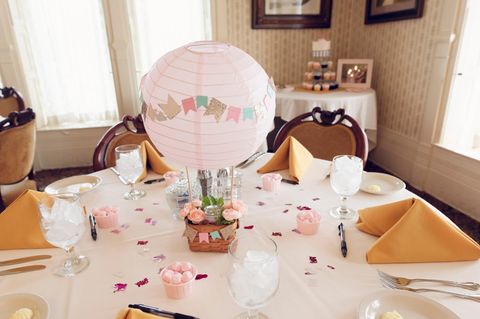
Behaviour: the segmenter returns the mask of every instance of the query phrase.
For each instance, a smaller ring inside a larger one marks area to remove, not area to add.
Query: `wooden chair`
[[[33,162],[34,160],[36,136],[35,119],[35,113],[29,108],[20,112],[11,112],[6,119],[0,121],[0,185],[2,185],[0,191],[0,211],[20,194],[25,189],[36,189],[36,184],[34,180]]]
[[[362,159],[365,165],[368,154],[368,140],[365,133],[353,118],[345,114],[345,109],[339,109],[333,112],[321,110],[317,105],[311,112],[300,115],[283,125],[280,129],[275,138],[273,148],[275,152],[288,136],[293,136],[312,153],[313,157],[327,160],[331,160],[337,155],[354,155]]]
[[[0,89],[1,94],[0,99],[0,116],[7,117],[10,113],[15,111],[19,112],[25,110],[25,106],[24,101],[21,95],[12,87],[5,87]]]
[[[109,129],[106,132],[98,143],[94,151],[93,158],[93,167],[94,171],[100,170],[115,166],[115,148],[120,145],[131,144],[140,144],[142,141],[147,140],[154,146],[150,139],[146,133],[141,115],[140,114],[135,117],[126,114],[121,121]]]

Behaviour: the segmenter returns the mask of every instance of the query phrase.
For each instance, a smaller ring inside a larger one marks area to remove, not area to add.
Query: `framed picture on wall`
[[[422,15],[425,0],[366,0],[365,19],[365,24],[373,24],[407,19],[420,18]]]
[[[332,8],[332,0],[252,0],[252,29],[294,29],[317,28],[329,28],[330,24]]]
[[[373,61],[372,59],[339,59],[337,65],[337,81],[340,87],[347,88],[356,88],[363,89],[370,88],[372,79]]]

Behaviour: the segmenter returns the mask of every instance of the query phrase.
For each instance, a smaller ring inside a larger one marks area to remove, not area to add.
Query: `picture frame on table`
[[[318,28],[329,28],[331,22],[332,6],[333,0],[252,0],[252,29],[295,29]]]
[[[371,24],[388,22],[409,19],[422,18],[424,3],[425,0],[366,0],[365,17],[365,24]]]
[[[349,88],[366,89],[371,87],[372,74],[373,68],[373,59],[339,59],[337,65],[337,81],[341,88]]]

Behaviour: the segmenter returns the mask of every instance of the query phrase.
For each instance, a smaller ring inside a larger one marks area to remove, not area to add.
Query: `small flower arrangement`
[[[223,198],[217,198],[210,196],[204,196],[201,200],[197,199],[185,204],[183,209],[179,210],[179,215],[194,224],[206,224],[211,223],[206,218],[206,211],[210,207],[216,207],[219,211],[218,217],[216,216],[214,224],[219,225],[230,225],[247,213],[247,206],[240,200],[234,200],[225,204]]]

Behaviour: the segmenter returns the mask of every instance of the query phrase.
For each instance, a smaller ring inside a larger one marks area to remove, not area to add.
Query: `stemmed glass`
[[[143,172],[145,168],[141,153],[140,154],[141,146],[134,144],[128,144],[126,145],[122,145],[115,148],[116,162],[116,168],[120,174],[129,184],[131,188],[130,191],[124,194],[124,199],[131,200],[136,200],[141,198],[145,196],[146,192],[140,189],[135,189],[135,183],[140,176]]]
[[[341,202],[340,206],[332,208],[330,211],[330,215],[339,219],[354,219],[357,215],[356,211],[347,207],[347,200],[348,196],[354,195],[359,189],[362,180],[363,164],[362,159],[352,155],[340,155],[335,157],[334,157],[331,168],[330,177],[330,182],[333,189],[340,197]]]
[[[89,264],[89,258],[74,253],[74,246],[79,240],[83,234],[85,229],[85,217],[80,204],[78,195],[71,193],[63,193],[65,194],[49,195],[41,199],[38,204],[39,211],[41,219],[40,224],[43,234],[47,242],[66,251],[67,257],[62,266],[55,270],[55,274],[64,277],[72,276],[84,270]]]
[[[277,256],[277,246],[275,242],[269,238],[260,234],[251,232],[238,237],[231,242],[228,249],[229,259],[229,270],[227,274],[227,279],[230,292],[236,303],[242,307],[247,309],[247,312],[242,313],[235,317],[238,319],[243,318],[248,319],[269,318],[257,310],[263,306],[274,296],[278,289],[279,283],[279,266]]]

